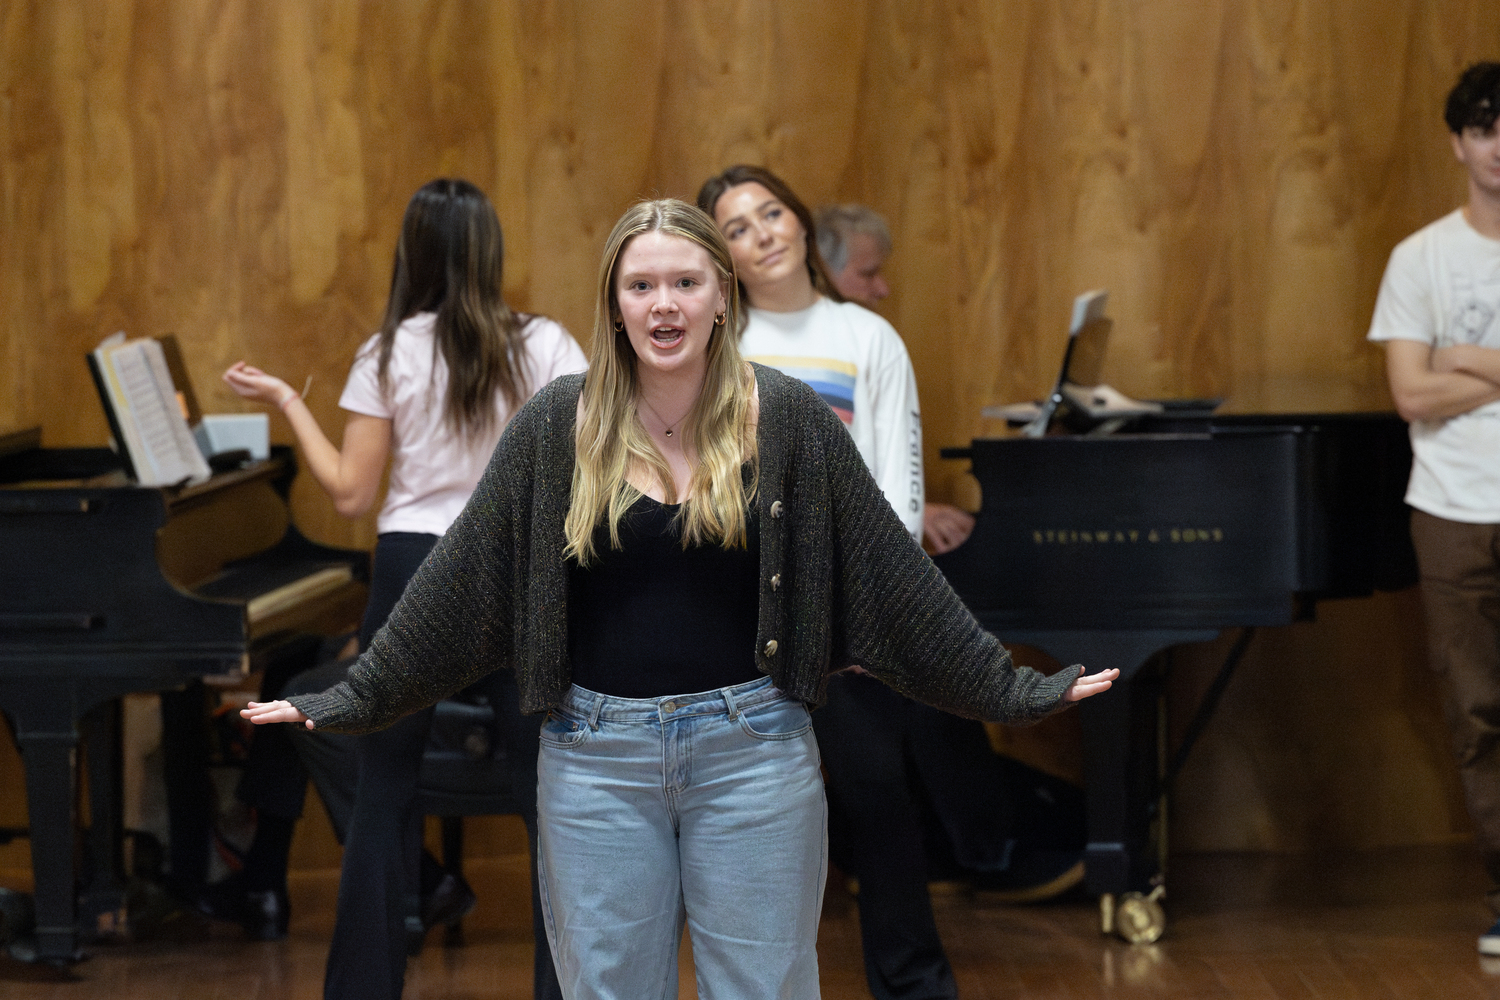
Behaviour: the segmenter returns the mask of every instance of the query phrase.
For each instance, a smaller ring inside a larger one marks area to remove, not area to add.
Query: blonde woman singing
[[[543,905],[564,995],[574,999],[675,996],[676,953],[684,923],[691,929],[700,994],[722,998],[817,997],[816,939],[826,858],[825,803],[809,709],[820,702],[829,674],[855,662],[913,697],[965,714],[1003,721],[1033,720],[1109,687],[1113,670],[1081,678],[1079,667],[1048,677],[1013,664],[1004,646],[977,625],[887,504],[839,420],[804,383],[741,360],[734,341],[740,303],[730,250],[711,219],[685,202],[638,203],[617,223],[604,248],[589,374],[556,380],[518,413],[467,508],[436,548],[347,682],[320,694],[251,706],[248,719],[351,730],[378,729],[499,667],[516,671],[525,710],[548,713],[541,735],[538,799]]]

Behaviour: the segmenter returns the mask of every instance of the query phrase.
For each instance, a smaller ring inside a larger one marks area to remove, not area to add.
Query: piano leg
[[[1081,703],[1085,770],[1087,778],[1088,842],[1085,854],[1087,886],[1096,895],[1146,890],[1160,863],[1150,833],[1150,808],[1157,794],[1156,743],[1157,700],[1160,688],[1153,678],[1139,673],[1127,679],[1118,680],[1110,691]]]
[[[1102,898],[1101,914],[1110,913],[1115,899],[1123,893],[1145,891],[1160,865],[1150,837],[1150,810],[1158,791],[1157,726],[1159,685],[1139,675],[1141,668],[1160,651],[1177,644],[1212,640],[1219,632],[1196,630],[1093,631],[1038,631],[1006,629],[1002,637],[1008,643],[1035,646],[1064,663],[1083,663],[1090,673],[1113,667],[1121,672],[1111,690],[1081,703],[1088,828],[1085,867],[1087,889]],[[1101,930],[1111,933],[1110,918],[1103,916]]]
[[[77,946],[75,919],[75,822],[77,733],[70,694],[55,683],[18,681],[8,685],[7,702],[14,719],[16,740],[23,758],[26,779],[35,904],[34,956],[13,945],[17,957],[53,964],[69,964],[84,958]]]
[[[84,716],[81,727],[87,759],[90,822],[85,837],[87,865],[85,880],[79,899],[79,925],[89,935],[102,941],[126,937],[128,926],[123,879],[123,780],[121,755],[122,707],[119,699],[112,699],[95,707]]]

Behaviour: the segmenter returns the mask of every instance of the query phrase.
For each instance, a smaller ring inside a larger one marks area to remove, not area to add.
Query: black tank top
[[[759,679],[754,657],[758,618],[759,525],[752,505],[747,526],[748,547],[726,550],[716,544],[684,547],[674,518],[680,509],[643,496],[623,515],[619,527],[621,549],[612,548],[606,524],[595,528],[596,562],[585,569],[572,562],[569,568],[568,618],[572,680],[584,688],[616,697],[650,698],[705,691]]]

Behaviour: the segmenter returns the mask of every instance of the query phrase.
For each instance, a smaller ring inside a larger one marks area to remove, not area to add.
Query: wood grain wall
[[[242,357],[300,382],[313,375],[312,409],[337,437],[337,399],[354,348],[378,323],[403,204],[431,176],[465,175],[490,191],[507,232],[507,293],[515,307],[552,314],[586,341],[599,244],[622,208],[641,195],[693,196],[703,177],[735,161],[767,163],[809,202],[863,200],[888,216],[897,240],[886,312],[909,343],[925,405],[929,495],[975,504],[973,482],[936,450],[998,429],[978,416],[981,405],[1032,398],[1045,389],[1060,350],[1072,295],[1108,286],[1116,329],[1105,379],[1131,394],[1247,397],[1289,383],[1352,407],[1388,408],[1381,354],[1361,340],[1387,253],[1400,237],[1454,206],[1463,192],[1439,119],[1442,97],[1463,64],[1500,55],[1500,8],[1490,0],[1056,0],[537,2],[225,0],[0,0],[0,428],[41,424],[50,445],[99,444],[107,435],[81,357],[106,333],[178,334],[206,410],[244,409],[216,375]],[[1419,613],[1407,594],[1325,608],[1322,620],[1258,638],[1216,726],[1185,774],[1173,829],[1179,847],[1296,849],[1442,841],[1466,830],[1421,654]],[[369,546],[373,519],[345,523],[306,476],[295,489],[295,517],[315,538]],[[1064,724],[1010,739],[1018,749],[1061,770],[1076,769],[1075,733]],[[1173,705],[1187,707],[1221,647],[1183,651]],[[16,814],[13,779],[7,777],[4,814]]]

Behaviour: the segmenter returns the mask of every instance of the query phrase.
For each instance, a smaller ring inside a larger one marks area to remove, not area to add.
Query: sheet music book
[[[1061,390],[1068,406],[1095,421],[1124,417],[1132,417],[1163,412],[1164,407],[1160,402],[1136,400],[1105,384],[1089,385],[1080,385],[1069,382]]]
[[[174,385],[162,344],[151,338],[127,340],[122,332],[105,339],[87,358],[127,473],[142,486],[161,486],[208,479],[210,471],[189,430],[183,403]]]

